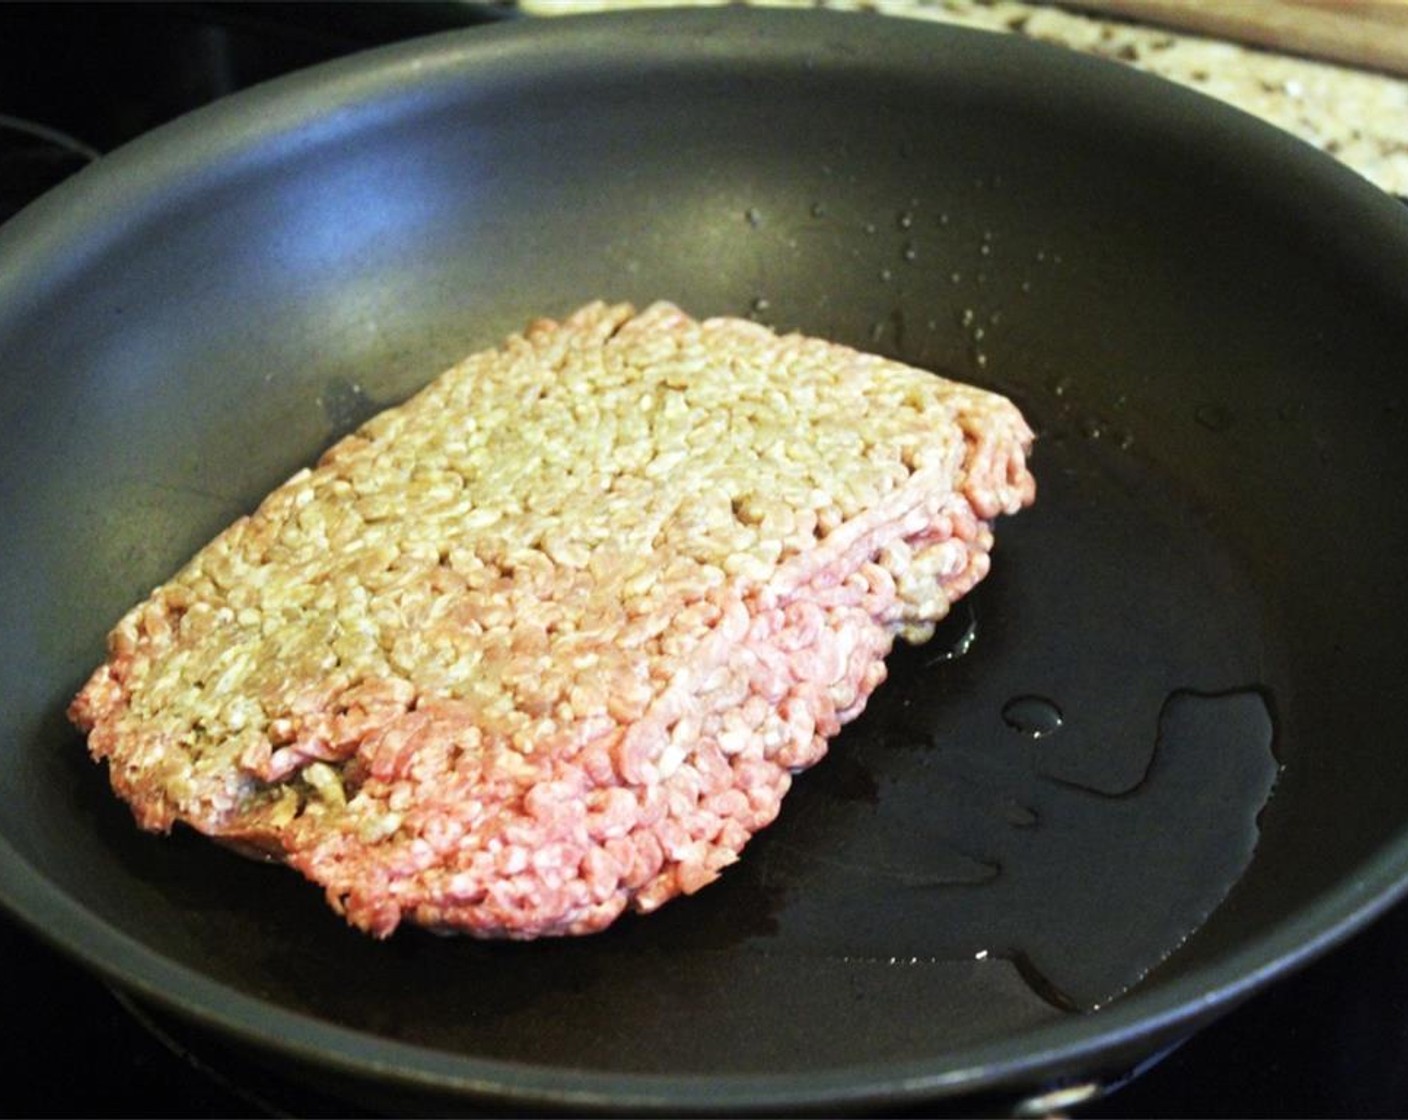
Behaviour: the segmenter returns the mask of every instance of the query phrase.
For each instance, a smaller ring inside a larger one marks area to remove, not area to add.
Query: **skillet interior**
[[[160,131],[57,192],[5,230],[0,270],[0,618],[5,639],[0,878],[8,904],[62,945],[142,993],[288,1055],[448,1091],[593,1103],[731,1106],[935,1094],[1096,1063],[1182,1030],[1364,918],[1399,890],[1408,802],[1402,754],[1384,722],[1405,700],[1391,655],[1406,618],[1402,366],[1408,351],[1408,224],[1391,202],[1298,144],[1204,100],[1105,64],[987,35],[824,14],[733,12],[638,16],[491,29],[397,48],[271,84]],[[379,946],[341,928],[306,884],[180,835],[167,842],[137,835],[60,714],[117,615],[224,524],[374,407],[400,398],[467,349],[595,296],[675,299],[697,314],[750,313],[992,385],[1013,395],[1041,429],[1038,507],[1001,527],[994,575],[937,647],[898,654],[891,681],[733,872],[709,891],[590,941],[523,946],[446,942],[411,933]],[[1005,702],[1027,694],[1059,703],[1065,726],[1035,741],[1003,722]],[[1238,876],[1259,834],[1255,859],[1210,922],[1178,948]],[[941,662],[973,616],[978,638],[962,657]]]

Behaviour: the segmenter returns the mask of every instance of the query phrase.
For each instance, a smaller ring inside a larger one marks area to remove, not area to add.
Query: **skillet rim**
[[[149,133],[76,175],[0,228],[0,306],[17,318],[104,248],[91,226],[101,221],[109,239],[158,210],[168,197],[190,197],[252,160],[255,165],[325,141],[341,128],[367,127],[367,113],[396,115],[473,66],[476,81],[523,80],[523,66],[542,68],[620,51],[621,35],[640,35],[640,65],[668,63],[691,38],[701,57],[798,62],[809,45],[840,66],[879,66],[922,63],[928,50],[960,52],[979,46],[1000,72],[1021,70],[1080,98],[1115,102],[1115,114],[1151,128],[1177,120],[1186,130],[1182,143],[1255,150],[1263,160],[1278,160],[1314,208],[1354,218],[1348,249],[1358,270],[1401,277],[1408,254],[1408,214],[1393,198],[1301,140],[1204,95],[1099,59],[1011,36],[918,21],[876,20],[841,12],[733,9],[615,13],[503,24],[430,36],[327,63],[242,91]],[[0,905],[47,941],[94,972],[149,1001],[263,1051],[420,1091],[511,1102],[588,1108],[769,1109],[920,1100],[1009,1086],[1072,1070],[1088,1072],[1095,1060],[1195,1029],[1362,928],[1408,893],[1408,827],[1338,886],[1211,965],[1201,965],[1160,989],[1133,992],[1091,1016],[1072,1017],[1023,1032],[1024,1048],[1008,1038],[951,1052],[960,1061],[910,1060],[796,1074],[673,1075],[579,1070],[446,1053],[342,1027],[243,994],[164,957],[100,919],[51,883],[0,837]]]

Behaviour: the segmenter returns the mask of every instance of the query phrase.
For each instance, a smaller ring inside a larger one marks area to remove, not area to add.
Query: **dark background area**
[[[101,154],[189,109],[265,79],[347,53],[433,31],[475,25],[512,16],[503,4],[224,4],[0,6],[0,221]],[[1073,1109],[1090,1116],[1388,1116],[1408,1113],[1408,907],[1401,906],[1333,953],[1284,981],[1134,1076],[1105,1100]],[[218,1040],[135,1006],[25,931],[0,918],[0,960],[6,965],[7,992],[0,1018],[0,1051],[8,1075],[0,1092],[0,1110],[13,1115],[371,1115],[363,1106],[265,1069]]]

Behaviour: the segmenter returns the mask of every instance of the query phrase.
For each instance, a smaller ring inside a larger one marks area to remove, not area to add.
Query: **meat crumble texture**
[[[518,938],[599,931],[629,907],[644,912],[711,882],[776,815],[795,772],[816,762],[881,681],[894,638],[917,642],[988,572],[992,519],[1032,502],[1029,427],[1007,399],[875,356],[730,317],[697,321],[666,302],[645,309],[593,302],[561,322],[539,320],[495,349],[471,355],[406,403],[378,415],[274,491],[118,622],[107,655],[69,709],[142,828],[165,832],[178,820],[247,852],[283,860],[317,883],[350,923],[380,938],[406,920],[439,930]]]

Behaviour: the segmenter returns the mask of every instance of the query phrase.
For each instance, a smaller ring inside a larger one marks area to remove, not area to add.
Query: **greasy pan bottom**
[[[1385,198],[1316,154],[1231,112],[1116,67],[997,37],[832,14],[727,11],[640,15],[493,28],[396,47],[250,91],[140,141],[23,213],[0,237],[0,675],[0,896],[20,918],[141,997],[278,1055],[396,1091],[599,1107],[752,1108],[917,1099],[1095,1069],[1156,1048],[1355,928],[1398,895],[1408,855],[1406,762],[1386,720],[1406,699],[1392,656],[1406,616],[1402,371],[1408,347],[1408,220]],[[61,716],[117,615],[227,522],[372,409],[401,398],[463,352],[596,297],[675,300],[696,315],[739,313],[862,346],[1009,392],[1039,429],[1037,507],[1000,525],[993,574],[929,646],[896,652],[890,680],[719,885],[588,940],[485,945],[407,931],[381,945],[345,929],[296,875],[224,853],[190,835],[140,836]]]

